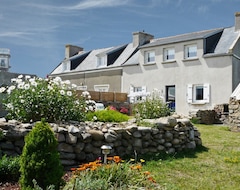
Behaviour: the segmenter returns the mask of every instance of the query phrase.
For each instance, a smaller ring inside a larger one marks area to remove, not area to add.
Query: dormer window
[[[70,70],[70,61],[66,61],[62,62],[62,72],[65,72]]]
[[[103,56],[98,56],[97,59],[97,67],[101,67],[106,66],[105,59],[105,57]]]
[[[151,63],[155,63],[155,51],[151,50],[152,51],[146,51],[144,54],[144,60],[145,58],[144,63],[146,64]]]

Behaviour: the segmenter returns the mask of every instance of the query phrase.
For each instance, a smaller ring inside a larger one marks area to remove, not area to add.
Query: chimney
[[[68,44],[66,45],[65,46],[65,58],[69,58],[77,54],[82,51],[83,51],[83,48],[81,47],[76,46]]]
[[[154,38],[154,36],[150,34],[143,32],[134,32],[133,35],[133,44],[134,48],[136,46],[140,46],[142,45],[150,42],[150,40]]]
[[[235,15],[235,31],[240,31],[240,12],[236,12]]]

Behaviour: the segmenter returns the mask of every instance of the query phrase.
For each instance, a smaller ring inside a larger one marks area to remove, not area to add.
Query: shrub
[[[19,177],[20,177],[20,173],[19,171],[20,167],[19,162],[19,157],[9,157],[5,155],[0,159],[0,172],[1,180],[4,181],[10,181],[8,180],[14,181],[18,181]]]
[[[39,121],[43,118],[45,118],[47,122],[66,121],[72,120],[79,121],[83,121],[85,118],[86,105],[84,97],[78,97],[75,90],[76,85],[71,84],[70,81],[62,81],[61,78],[57,77],[53,79],[29,78],[31,77],[26,75],[25,80],[21,74],[18,78],[12,80],[12,85],[8,87],[0,87],[0,93],[5,93],[6,97],[3,101],[4,106],[7,112],[8,112],[7,117],[9,119],[16,119],[23,122],[30,122]]]
[[[138,102],[133,105],[133,112],[134,114],[137,119],[152,119],[162,117],[169,115],[170,115],[170,110],[167,105],[167,104],[163,102],[163,100],[160,95],[159,91],[155,89],[150,95],[151,96],[147,96],[145,101]]]
[[[57,141],[55,137],[53,132],[50,127],[49,124],[43,121],[37,123],[32,130],[25,138],[25,145],[22,154],[20,158],[20,170],[21,174],[20,183],[22,189],[32,188],[34,187],[33,180],[35,180],[40,187],[44,189],[50,185],[54,185],[56,189],[58,189],[62,180],[61,179],[63,173],[63,169],[59,158],[59,154],[57,150]]]
[[[101,110],[93,112],[89,112],[87,115],[87,120],[92,121],[109,122],[121,122],[128,121],[129,117],[126,115],[114,110],[107,109],[105,110]]]

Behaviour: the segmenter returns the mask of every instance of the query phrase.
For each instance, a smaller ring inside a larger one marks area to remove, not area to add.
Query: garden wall
[[[231,131],[236,131],[240,132],[240,100],[238,100],[234,97],[231,97],[230,99],[228,109],[229,107],[229,123]]]
[[[201,145],[202,144],[199,131],[190,123],[189,119],[172,117],[169,117],[146,121],[153,123],[154,127],[137,126],[133,121],[118,124],[116,123],[86,122],[71,124],[50,124],[55,134],[58,141],[58,151],[59,151],[62,164],[66,167],[78,164],[82,162],[87,162],[92,161],[101,156],[101,145],[110,145],[112,148],[111,155],[117,155],[121,156],[128,155],[134,155],[134,150],[137,154],[154,153],[164,151],[170,153],[178,152],[187,149],[195,149],[197,145]],[[2,117],[0,120],[0,130],[2,130],[4,134],[4,138],[0,142],[0,148],[4,154],[11,155],[20,155],[24,144],[24,136],[33,128],[34,124],[27,123],[23,123],[13,120],[6,121]]]

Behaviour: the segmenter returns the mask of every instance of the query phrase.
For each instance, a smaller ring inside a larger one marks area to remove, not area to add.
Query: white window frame
[[[70,71],[70,60],[62,62],[62,70],[63,72]]]
[[[105,56],[97,56],[97,67],[102,67],[106,66]]]
[[[146,87],[147,86],[140,86],[134,87],[136,86],[130,86],[130,91],[129,95],[130,99],[130,103],[134,103],[140,101],[146,100],[146,97],[148,94]]]
[[[163,55],[163,60],[164,62],[171,61],[175,60],[175,49],[173,48],[165,48],[163,49],[163,53],[164,57]]]
[[[150,51],[145,51],[144,54],[144,63],[147,64],[151,63],[155,63],[155,58],[156,60],[155,55],[155,51],[153,50],[148,50]]]
[[[196,44],[193,44],[189,45],[185,45],[184,48],[184,59],[198,58],[197,57],[197,45]]]
[[[94,91],[103,92],[108,92],[109,90],[110,85],[108,84],[104,84],[100,85],[94,85]]]
[[[191,104],[205,104],[210,102],[210,85],[208,84],[188,84],[187,89],[187,102]],[[199,88],[203,90],[202,94],[202,98],[198,98],[197,95],[198,94],[197,91]]]

